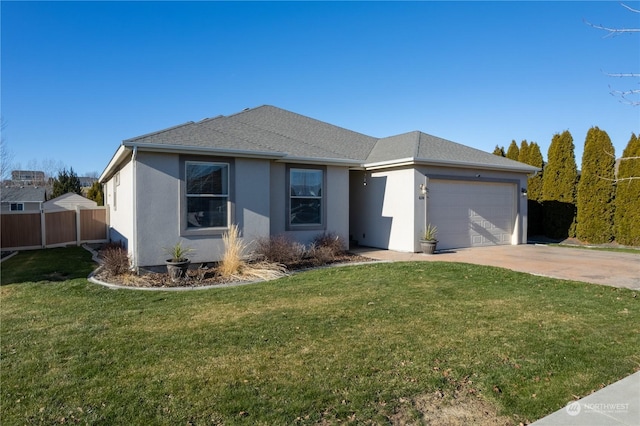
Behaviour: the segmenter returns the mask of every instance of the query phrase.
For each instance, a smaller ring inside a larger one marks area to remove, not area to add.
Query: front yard
[[[84,277],[91,270],[90,254],[78,248],[24,252],[2,263],[1,311],[0,414],[3,424],[266,424],[407,423],[518,424],[534,421],[566,405],[569,400],[584,396],[640,369],[640,299],[635,291],[538,277],[490,267],[440,262],[377,264],[316,270],[250,286],[179,292],[111,290],[89,283]]]

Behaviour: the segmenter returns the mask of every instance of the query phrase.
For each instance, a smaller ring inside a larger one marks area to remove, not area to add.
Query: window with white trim
[[[188,161],[185,163],[186,203],[186,216],[187,229],[227,227],[229,218],[229,163],[223,163]]]
[[[11,203],[10,207],[10,211],[24,211],[24,204],[22,203]]]
[[[323,200],[324,172],[320,169],[294,168],[289,168],[289,225],[293,227],[310,225],[319,226],[323,225]]]

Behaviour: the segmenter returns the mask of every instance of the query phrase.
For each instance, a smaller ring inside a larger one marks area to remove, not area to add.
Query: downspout
[[[132,205],[133,227],[134,244],[133,249],[133,258],[132,267],[137,273],[138,269],[138,246],[137,223],[137,169],[136,165],[137,153],[138,146],[134,144],[131,158],[132,164],[132,182],[133,201]]]

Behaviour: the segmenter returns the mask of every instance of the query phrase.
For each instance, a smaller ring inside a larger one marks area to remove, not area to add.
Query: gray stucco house
[[[194,263],[220,260],[223,247],[221,237],[231,224],[236,223],[246,241],[283,233],[305,244],[321,233],[330,232],[363,245],[400,251],[415,252],[420,250],[419,239],[428,222],[439,227],[439,248],[444,249],[497,244],[518,244],[526,242],[527,203],[526,192],[527,176],[536,173],[537,168],[419,132],[413,132],[381,139],[361,134],[272,106],[262,106],[230,115],[191,122],[123,141],[99,179],[104,186],[110,221],[110,239],[125,243],[136,267],[162,265],[166,257],[162,249],[182,240],[197,251],[191,256]]]

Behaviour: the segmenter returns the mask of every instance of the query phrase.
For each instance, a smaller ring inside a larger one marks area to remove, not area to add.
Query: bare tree
[[[619,98],[621,102],[636,106],[640,105],[640,89],[633,89],[617,90],[609,86],[611,94]],[[609,37],[613,37],[625,34],[635,34],[640,33],[640,28],[620,28],[594,24],[585,20],[586,24],[592,27],[606,32],[605,38]],[[605,72],[606,75],[613,78],[634,79],[640,79],[640,73],[636,72],[619,73]],[[623,3],[619,4],[632,13],[636,13],[640,14],[640,10],[631,7]],[[636,84],[640,85],[640,81]]]
[[[9,150],[5,136],[6,123],[3,117],[0,117],[0,180],[4,181],[10,179],[10,175],[12,167],[13,157],[13,153]]]

